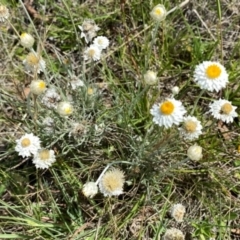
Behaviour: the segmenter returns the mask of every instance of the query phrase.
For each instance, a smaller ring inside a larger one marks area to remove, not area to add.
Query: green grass
[[[237,117],[232,124],[225,124],[212,118],[207,112],[210,101],[221,98],[227,99],[240,109],[240,99],[238,77],[240,73],[239,60],[238,22],[240,18],[228,1],[208,1],[207,4],[197,1],[175,10],[157,28],[148,14],[158,1],[128,1],[106,1],[80,2],[67,0],[63,1],[36,1],[32,7],[38,12],[40,18],[35,18],[25,9],[21,0],[17,3],[13,1],[1,2],[7,5],[11,13],[9,21],[0,24],[1,58],[1,78],[0,103],[3,110],[0,114],[1,131],[0,152],[0,239],[83,239],[87,240],[142,239],[161,239],[167,229],[173,227],[180,229],[190,239],[237,239],[238,235],[232,234],[233,230],[239,228],[240,190],[239,154],[237,150],[240,144],[239,123]],[[25,73],[22,61],[29,52],[20,45],[16,31],[20,34],[27,31],[34,36],[36,42],[33,48],[40,50],[46,63],[46,72],[37,76],[47,82],[48,86],[55,86],[63,99],[68,100],[70,95],[74,106],[74,114],[68,118],[60,117],[57,112],[46,108],[40,101],[41,96],[34,102],[32,95],[24,96],[23,92],[37,75]],[[179,86],[180,91],[176,98],[182,102],[189,114],[196,116],[202,122],[204,134],[195,141],[185,141],[179,135],[177,127],[165,129],[154,124],[150,112],[152,105],[171,95],[172,86]],[[85,197],[81,191],[83,184],[89,181],[96,181],[108,163],[124,171],[126,180],[123,194],[117,197],[104,197],[100,192],[92,199]],[[54,150],[58,160],[47,170],[36,170],[30,158],[21,158],[14,149],[16,142],[23,134],[32,132],[40,138],[44,147]],[[218,93],[203,91],[193,82],[193,73],[195,66],[205,60],[217,60],[225,66],[229,75],[229,83],[226,88]],[[93,19],[101,29],[97,34],[110,38],[110,47],[101,61],[85,64],[82,58],[86,44],[80,34],[78,27],[87,18]],[[183,223],[177,223],[168,214],[173,203],[182,203],[187,209]],[[187,159],[187,148],[195,143],[203,147],[203,157],[198,163]],[[146,86],[143,82],[143,76],[148,69],[158,72],[159,83],[154,86]],[[85,86],[73,91],[70,86],[72,75],[84,81]],[[42,120],[48,116],[54,119],[54,132],[49,134]],[[168,10],[174,8],[179,1],[162,1]],[[73,129],[73,122],[79,123],[79,129]],[[88,88],[93,88],[93,94],[88,94]],[[197,11],[201,19],[194,13],[193,8]],[[209,30],[204,27],[201,20],[206,24]]]

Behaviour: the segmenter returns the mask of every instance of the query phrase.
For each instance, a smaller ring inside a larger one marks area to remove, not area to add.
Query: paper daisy
[[[162,4],[159,4],[155,6],[150,13],[150,15],[154,21],[158,22],[162,21],[166,18],[167,12],[165,8]]]
[[[212,92],[215,91],[217,92],[226,87],[226,85],[228,82],[228,75],[224,66],[217,62],[208,61],[204,61],[204,62],[196,66],[194,73],[194,81],[198,84],[201,89],[204,89]]]
[[[61,97],[60,96],[55,89],[56,88],[49,88],[45,93],[41,101],[46,107],[56,109],[59,101],[61,100]]]
[[[234,118],[238,116],[238,115],[235,110],[236,110],[237,107],[233,106],[229,101],[222,99],[218,99],[220,100],[215,100],[212,104],[211,102],[209,106],[210,108],[210,112],[213,116],[215,118],[223,121],[224,122],[229,123],[233,122]]]
[[[95,38],[93,42],[93,45],[97,46],[100,50],[106,49],[109,45],[109,39],[107,37],[103,36],[99,36]]]
[[[89,45],[91,46],[87,48],[84,52],[84,60],[92,60],[96,61],[100,60],[101,54],[101,50],[96,46],[92,44],[93,45]]]
[[[60,102],[57,107],[57,112],[62,116],[70,116],[73,112],[74,108],[73,108],[72,104],[71,104],[68,102]]]
[[[78,26],[81,31],[81,35],[80,37],[85,39],[86,43],[88,43],[97,35],[97,31],[101,29],[96,25],[96,24],[94,20],[90,19],[85,19],[82,25],[80,27],[80,25]]]
[[[184,139],[189,140],[193,140],[198,138],[202,133],[202,127],[201,123],[196,117],[188,116],[186,117],[184,117],[183,120],[182,126],[183,127],[179,128],[180,133],[183,137]]]
[[[44,169],[48,169],[56,160],[55,154],[53,150],[41,149],[40,148],[34,156],[34,157],[32,161],[36,168]]]
[[[188,158],[194,161],[199,161],[202,157],[202,147],[195,144],[195,145],[190,146],[188,149],[187,154]]]
[[[33,36],[27,33],[22,33],[20,36],[20,44],[24,47],[28,48],[32,48],[33,45],[35,40],[34,40]]]
[[[114,168],[112,169],[107,171],[101,178],[99,182],[99,186],[100,192],[104,194],[104,196],[115,196],[119,195],[123,193],[124,178],[124,174],[121,170]]]
[[[166,128],[170,128],[173,124],[178,125],[183,121],[183,115],[187,112],[181,102],[172,98],[167,98],[165,101],[159,104],[154,104],[150,112],[153,116],[153,122],[159,125],[159,126],[163,126]]]
[[[84,195],[85,196],[91,198],[93,198],[98,192],[98,187],[95,182],[88,182],[84,184],[83,187],[82,192]]]
[[[144,81],[146,85],[155,85],[157,82],[158,81],[157,77],[157,73],[153,71],[149,70],[144,74]]]
[[[177,222],[182,222],[183,220],[184,215],[186,211],[185,206],[184,206],[181,204],[174,204],[171,208],[170,212],[172,219],[173,217],[176,221]]]
[[[26,134],[16,141],[17,144],[15,148],[15,151],[18,152],[18,155],[24,157],[29,157],[33,154],[36,154],[37,152],[40,148],[40,139],[36,136],[34,136],[31,132],[30,134]]]
[[[23,61],[23,65],[24,64],[27,71],[35,72],[35,70],[38,74],[39,73],[44,71],[46,66],[45,67],[45,62],[42,58],[42,57],[37,54],[38,53],[30,52],[27,56],[25,60]]]
[[[46,83],[42,80],[33,80],[30,85],[30,90],[33,94],[38,95],[39,95],[46,91]]]
[[[72,90],[76,90],[77,88],[85,86],[84,82],[81,80],[77,78],[73,78],[70,82],[69,84],[71,85]]]
[[[3,5],[0,5],[0,22],[4,22],[5,20],[9,18],[9,15],[10,17],[9,11],[7,7]]]
[[[174,228],[169,228],[171,229],[167,229],[163,237],[163,240],[184,240],[185,238],[184,234],[183,233],[183,232],[178,229]]]

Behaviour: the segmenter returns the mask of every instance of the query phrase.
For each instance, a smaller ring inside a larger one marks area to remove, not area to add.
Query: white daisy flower
[[[34,136],[31,132],[30,134],[26,134],[21,137],[20,139],[16,140],[17,146],[16,144],[15,151],[18,152],[18,155],[24,157],[30,157],[32,153],[33,154],[36,154],[37,152],[40,148],[40,139],[36,136]]]
[[[60,102],[57,107],[57,112],[62,116],[70,116],[73,112],[74,109],[71,103],[67,102],[63,101],[65,102]]]
[[[184,215],[186,211],[185,206],[181,205],[183,204],[177,203],[179,204],[174,204],[171,208],[170,213],[172,218],[173,218],[178,222],[182,222],[183,220]]]
[[[179,128],[180,133],[183,137],[184,139],[189,140],[193,140],[198,138],[202,133],[202,127],[201,123],[196,117],[188,116],[186,117],[184,117],[183,120],[182,126],[183,127]]]
[[[144,81],[146,85],[155,85],[157,82],[158,81],[157,77],[157,73],[153,71],[149,70],[144,74]]]
[[[84,195],[85,196],[91,198],[93,198],[98,192],[98,187],[95,182],[88,182],[84,184],[83,187],[82,192]]]
[[[26,58],[27,59],[23,60],[23,64],[24,64],[27,71],[35,72],[35,70],[38,74],[39,73],[44,71],[46,67],[45,61],[43,60],[41,56],[40,57],[37,53],[31,52],[26,56]]]
[[[81,31],[81,35],[80,37],[85,39],[86,43],[88,43],[97,35],[97,31],[101,29],[96,25],[96,24],[94,20],[90,19],[85,19],[82,25],[83,26],[78,26]]]
[[[3,5],[0,5],[0,22],[4,22],[5,20],[9,18],[9,15],[10,17],[9,11],[7,7]]]
[[[93,44],[99,48],[101,50],[106,49],[109,45],[109,39],[107,37],[103,36],[99,36],[95,38],[93,42]]]
[[[43,104],[49,108],[53,108],[56,109],[58,103],[61,99],[60,95],[58,94],[55,88],[49,88],[45,93],[41,101],[42,103]]]
[[[212,92],[215,91],[217,92],[226,87],[226,85],[228,82],[228,74],[224,66],[217,62],[208,61],[204,61],[204,62],[196,66],[194,73],[194,81],[198,84],[201,89],[205,89]]]
[[[53,150],[41,149],[40,148],[34,156],[34,157],[32,161],[36,168],[44,169],[48,169],[56,160],[55,154]]]
[[[202,153],[202,147],[195,144],[195,145],[190,146],[188,149],[187,154],[188,158],[194,161],[199,161],[202,157],[203,156]]]
[[[184,234],[183,233],[183,232],[178,229],[174,228],[169,228],[171,229],[167,229],[163,237],[163,240],[184,240],[185,238]]]
[[[123,193],[123,187],[125,179],[124,178],[124,174],[121,170],[114,168],[105,173],[101,178],[99,182],[99,186],[100,192],[104,194],[104,196],[115,196],[119,195]]]
[[[30,90],[33,94],[38,95],[39,95],[46,91],[46,82],[43,82],[45,81],[38,79],[40,80],[33,80],[30,85]]]
[[[34,40],[33,36],[27,33],[22,33],[20,36],[20,44],[24,47],[28,48],[32,48],[33,45],[35,40]]]
[[[238,115],[235,110],[236,110],[237,107],[233,106],[232,103],[224,99],[218,99],[220,100],[215,100],[214,102],[209,104],[210,109],[210,113],[212,114],[214,118],[221,120],[224,122],[229,123],[233,122],[234,118],[238,116]]]
[[[96,46],[92,44],[93,45],[89,45],[91,46],[87,48],[84,52],[84,60],[92,60],[96,61],[100,60],[101,54],[101,50]]]
[[[176,100],[173,98],[167,98],[165,101],[159,104],[154,104],[150,112],[153,116],[153,122],[159,125],[159,126],[163,126],[166,128],[170,128],[173,124],[178,125],[183,121],[183,116],[186,112],[185,108],[184,107],[180,101]]]
[[[163,21],[166,18],[167,12],[165,8],[162,4],[159,4],[155,6],[150,13],[150,15],[154,21],[159,22]]]

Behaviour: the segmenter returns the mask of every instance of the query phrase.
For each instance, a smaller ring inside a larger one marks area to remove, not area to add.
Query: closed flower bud
[[[178,86],[174,86],[171,90],[173,95],[177,95],[179,92],[179,87]]]
[[[88,182],[84,184],[83,187],[82,192],[84,195],[85,196],[91,198],[95,196],[98,192],[98,188],[95,182]]]
[[[31,37],[33,36],[27,33],[22,33],[20,37],[20,42],[22,46],[28,48],[32,48],[33,45],[35,40],[33,39],[35,38]]]
[[[146,85],[155,85],[157,82],[157,73],[153,71],[149,70],[144,74],[144,81]]]
[[[194,161],[199,161],[202,157],[202,147],[201,147],[197,145],[194,145],[188,148],[190,149],[188,149],[187,154],[188,158]]]

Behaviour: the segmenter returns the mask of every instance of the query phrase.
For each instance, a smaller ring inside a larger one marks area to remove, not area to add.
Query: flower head
[[[84,52],[84,60],[92,60],[96,61],[100,60],[101,55],[101,51],[96,45],[92,44],[93,45],[89,45],[91,46],[87,48]]]
[[[212,92],[215,91],[217,92],[226,87],[226,85],[228,82],[228,75],[224,66],[217,62],[205,61],[204,62],[196,66],[194,73],[194,81],[199,85],[201,89],[205,89]]]
[[[35,72],[35,70],[38,74],[39,73],[44,71],[46,67],[45,62],[42,58],[42,57],[37,54],[38,53],[30,52],[27,56],[25,60],[23,61],[23,65],[24,64],[27,71]]]
[[[46,91],[46,82],[45,82],[42,80],[33,80],[30,85],[30,90],[33,94],[38,95],[39,95]]]
[[[60,96],[55,89],[56,88],[49,88],[45,93],[41,101],[43,104],[49,108],[53,108],[56,109],[57,107],[58,102],[62,99],[61,98]]]
[[[7,18],[8,20],[9,15],[10,17],[9,11],[7,7],[3,5],[0,5],[0,22],[4,22]]]
[[[182,222],[183,220],[184,215],[186,211],[185,206],[184,206],[181,204],[174,204],[171,208],[170,213],[173,218],[178,222]]]
[[[166,18],[167,12],[165,8],[162,4],[159,4],[155,6],[150,13],[150,15],[154,21],[159,22],[163,21]]]
[[[169,228],[171,229],[167,229],[163,237],[163,240],[184,240],[185,238],[184,234],[179,229],[173,228]]]
[[[194,161],[199,161],[202,157],[202,147],[199,146],[195,144],[195,145],[190,146],[187,152],[187,154],[188,158]]]
[[[41,149],[37,151],[37,152],[34,156],[33,160],[32,160],[34,165],[35,163],[36,168],[44,169],[48,169],[56,160],[55,154],[53,150]]]
[[[201,123],[196,117],[188,116],[186,117],[184,117],[183,120],[182,126],[183,127],[179,128],[180,133],[183,137],[184,139],[189,140],[193,140],[198,138],[202,133],[202,127]]]
[[[88,43],[98,34],[96,34],[99,29],[100,29],[96,24],[94,20],[90,19],[85,19],[83,23],[82,22],[82,26],[78,26],[81,31],[81,35],[80,37],[85,39],[86,43]]]
[[[114,168],[105,173],[101,178],[99,184],[99,186],[100,192],[104,194],[104,196],[114,196],[119,195],[123,193],[124,178],[124,174],[121,170]]]
[[[70,116],[73,112],[74,108],[73,108],[72,104],[71,104],[68,102],[60,102],[57,107],[57,112],[62,116]]]
[[[34,40],[33,36],[27,33],[22,33],[20,36],[20,42],[22,46],[28,48],[32,48],[33,45],[35,40]]]
[[[30,134],[26,134],[21,137],[20,139],[16,140],[17,146],[16,144],[15,150],[19,155],[23,157],[28,157],[32,155],[30,154],[36,154],[37,152],[40,148],[40,139],[36,136],[34,136],[31,132]]]
[[[100,50],[106,49],[109,45],[109,39],[107,37],[103,36],[99,36],[95,38],[93,42],[93,45],[97,46]]]
[[[144,81],[146,85],[155,85],[157,82],[158,81],[157,77],[157,73],[153,71],[149,70],[144,74]]]
[[[74,77],[70,82],[70,83],[72,90],[76,90],[77,88],[82,87],[85,85],[84,82],[76,77]]]
[[[174,86],[171,90],[173,95],[177,95],[179,92],[179,87],[178,86]]]
[[[184,107],[180,101],[176,100],[173,98],[167,98],[166,100],[158,105],[156,104],[155,103],[150,111],[150,112],[153,116],[153,122],[159,125],[159,126],[163,126],[167,128],[171,127],[173,124],[178,125],[183,121],[183,116],[186,112],[185,108]]]
[[[229,101],[222,99],[218,99],[220,100],[215,100],[212,104],[211,102],[209,106],[210,108],[210,112],[214,117],[215,118],[223,121],[224,122],[229,123],[233,122],[234,118],[238,116],[238,115],[235,110],[236,110],[237,107],[233,106]]]
[[[82,192],[84,195],[84,196],[92,198],[98,193],[98,187],[95,182],[88,182],[84,184],[83,187]]]

